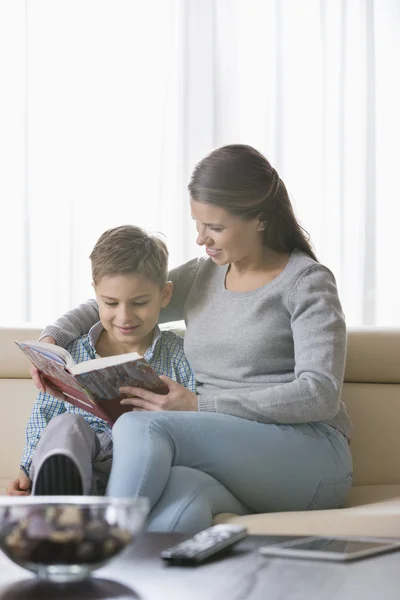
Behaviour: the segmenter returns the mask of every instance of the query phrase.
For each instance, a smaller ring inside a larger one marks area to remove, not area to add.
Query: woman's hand
[[[33,364],[30,367],[30,373],[33,381],[35,385],[42,393],[46,393],[57,398],[62,401],[67,400],[64,394],[52,386],[43,376],[37,368]],[[43,337],[41,341],[55,345],[56,345],[56,341],[53,337],[49,336],[47,337]]]
[[[25,473],[25,472],[21,470],[18,478],[12,481],[8,486],[6,490],[6,494],[10,496],[25,496],[30,495],[31,491],[31,487],[32,483],[30,479]]]
[[[198,411],[198,404],[197,395],[178,383],[165,376],[159,377],[165,382],[169,389],[168,395],[161,395],[141,388],[133,387],[121,387],[120,391],[125,394],[130,396],[122,400],[120,404],[127,405],[132,405],[132,410],[151,411]]]

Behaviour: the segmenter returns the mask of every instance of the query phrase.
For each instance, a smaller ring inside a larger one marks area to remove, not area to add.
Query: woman
[[[198,531],[210,525],[214,512],[244,513],[335,508],[342,506],[352,482],[352,464],[349,446],[352,427],[341,399],[346,349],[346,328],[334,278],[327,268],[319,264],[293,212],[285,185],[263,155],[247,145],[232,145],[215,150],[196,166],[189,185],[191,210],[198,230],[197,244],[204,246],[209,258],[193,260],[171,271],[170,278],[174,284],[173,299],[163,315],[164,321],[186,319],[185,351],[199,382],[196,395],[168,379],[169,395],[161,396],[136,388],[125,388],[134,412],[123,415],[113,427],[114,457],[108,491],[110,495],[147,496],[151,502],[150,529]],[[99,318],[94,300],[75,309],[44,331],[63,345],[86,331]]]

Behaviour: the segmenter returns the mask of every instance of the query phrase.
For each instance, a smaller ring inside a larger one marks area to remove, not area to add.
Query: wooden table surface
[[[178,534],[143,534],[123,558],[117,559],[107,567],[96,571],[95,576],[85,582],[64,585],[43,582],[11,563],[2,555],[0,561],[0,600],[85,600],[110,599],[127,600],[132,599],[153,600],[331,600],[400,600],[400,552],[383,555],[347,564],[276,558],[268,559],[258,553],[257,549],[267,541],[276,540],[276,536],[250,536],[238,544],[224,556],[197,567],[179,567],[166,565],[159,557],[160,551],[186,538]]]

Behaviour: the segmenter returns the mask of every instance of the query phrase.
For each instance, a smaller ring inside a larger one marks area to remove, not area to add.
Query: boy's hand
[[[30,373],[34,383],[39,390],[44,393],[46,393],[46,384],[39,371],[34,365],[31,365],[30,369]],[[44,337],[41,341],[56,345],[56,341],[53,337],[49,336],[48,337]]]
[[[25,496],[30,495],[32,483],[29,477],[25,473],[25,472],[21,470],[18,479],[11,481],[6,490],[6,494],[10,496]]]
[[[121,387],[120,391],[130,396],[120,401],[122,405],[132,405],[132,410],[153,411],[198,411],[198,404],[197,395],[178,383],[165,376],[159,377],[166,383],[169,389],[169,393],[165,395],[156,394],[150,391],[135,387]]]
[[[43,376],[37,368],[33,365],[31,365],[30,370],[31,376],[35,385],[42,393],[46,393],[62,401],[66,401],[66,397],[63,393],[52,386]],[[56,345],[56,342],[54,338],[49,336],[42,339],[41,341]]]
[[[66,401],[67,399],[65,395],[59,390],[52,386],[50,382],[46,380],[38,370],[33,366],[31,366],[30,370],[32,378],[36,386],[42,393],[46,393],[56,398],[61,401]]]

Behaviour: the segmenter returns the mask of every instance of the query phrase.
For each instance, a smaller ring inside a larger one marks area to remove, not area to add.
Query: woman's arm
[[[205,393],[200,387],[198,396],[199,410],[220,412],[267,423],[305,423],[329,420],[335,416],[339,409],[341,392],[344,375],[346,348],[346,328],[334,278],[328,270],[320,265],[315,265],[306,271],[300,278],[292,290],[289,301],[295,358],[295,379],[291,382],[267,387],[260,384],[256,387],[247,386],[242,389],[226,389],[217,393]]]
[[[184,307],[189,293],[195,279],[200,266],[205,259],[197,258],[177,267],[169,272],[168,278],[173,284],[173,291],[172,298],[168,306],[161,311],[159,322],[162,323],[173,321],[181,321],[184,317]]]
[[[49,336],[54,338],[59,346],[66,348],[70,342],[80,337],[89,331],[94,324],[99,321],[99,317],[98,306],[96,300],[90,299],[77,307],[67,312],[58,319],[52,325],[48,325],[41,334],[40,339]]]

